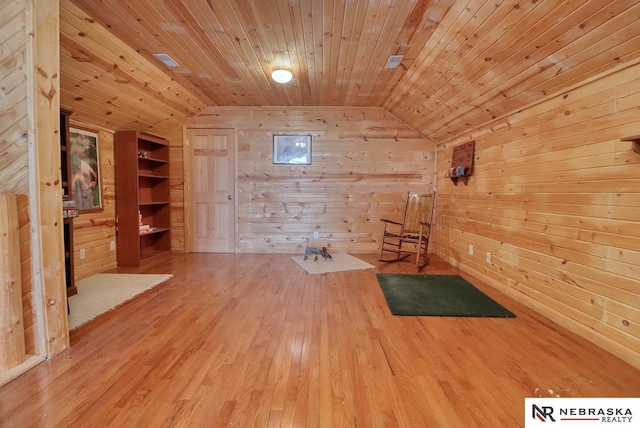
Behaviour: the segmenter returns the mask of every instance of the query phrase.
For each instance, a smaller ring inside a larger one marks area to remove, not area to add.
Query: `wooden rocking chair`
[[[415,265],[419,270],[428,263],[427,253],[433,213],[434,208],[435,192],[430,194],[413,194],[408,191],[407,195],[404,215],[402,223],[394,221],[383,219],[384,225],[383,237],[379,260],[385,262],[396,262],[404,259],[416,253]]]

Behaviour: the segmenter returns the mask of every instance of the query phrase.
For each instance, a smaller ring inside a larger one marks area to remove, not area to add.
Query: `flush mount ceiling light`
[[[292,72],[288,69],[280,67],[273,70],[271,75],[273,80],[279,83],[283,84],[289,82],[292,78]]]

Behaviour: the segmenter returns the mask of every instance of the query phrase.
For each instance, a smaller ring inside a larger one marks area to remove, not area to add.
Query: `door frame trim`
[[[234,158],[233,162],[234,180],[233,199],[234,197],[234,209],[233,224],[234,228],[233,241],[233,253],[238,253],[238,188],[237,184],[238,174],[238,149],[237,132],[236,128],[231,127],[227,127],[199,125],[188,125],[183,127],[183,201],[184,231],[184,249],[185,253],[192,253],[191,238],[191,194],[190,189],[192,185],[192,168],[190,144],[188,137],[190,130],[201,129],[205,129],[212,130],[216,129],[230,131],[232,132]]]

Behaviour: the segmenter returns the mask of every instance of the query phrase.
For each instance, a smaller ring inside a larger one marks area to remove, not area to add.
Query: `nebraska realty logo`
[[[547,427],[552,426],[553,428],[570,427],[576,428],[581,427],[591,427],[612,426],[635,427],[640,426],[640,398],[525,398],[525,428],[536,427]]]

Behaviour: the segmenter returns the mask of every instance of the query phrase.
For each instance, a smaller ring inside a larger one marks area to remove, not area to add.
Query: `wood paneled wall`
[[[0,175],[0,192],[17,194],[22,279],[23,313],[27,359],[21,364],[7,371],[0,372],[0,385],[27,370],[45,357],[53,357],[69,347],[69,339],[66,318],[66,303],[64,281],[64,257],[62,237],[62,195],[60,175],[59,138],[59,62],[57,46],[59,11],[57,1],[36,4],[34,0],[16,0],[0,5],[0,80],[2,84],[2,95],[0,99]]]
[[[169,174],[170,186],[170,217],[171,239],[171,251],[185,252],[185,232],[186,228],[185,221],[185,212],[184,189],[185,180],[183,142],[183,127],[177,129],[166,137],[169,141],[169,148],[170,170]]]
[[[326,245],[332,252],[377,253],[382,227],[380,218],[400,219],[406,191],[432,191],[434,176],[434,151],[426,140],[381,108],[339,108],[335,107],[301,108],[278,107],[260,108],[230,108],[208,107],[188,125],[196,127],[234,128],[237,149],[237,212],[238,234],[237,251],[242,252],[271,252],[294,253],[303,251],[306,244],[305,238],[313,239],[313,232],[318,230],[320,239],[314,245]],[[272,165],[273,134],[312,134],[312,166]],[[178,248],[182,239],[174,222],[174,247]],[[179,162],[172,157],[172,168],[180,168]],[[178,182],[173,192],[178,195]]]
[[[0,191],[4,193],[26,194],[28,190],[28,137],[26,133],[27,127],[27,85],[25,68],[26,62],[26,33],[25,24],[26,12],[24,2],[6,2],[0,8],[0,39],[2,43],[0,50],[0,80],[2,88],[2,93],[0,97],[0,153],[4,154],[0,158]]]
[[[437,254],[538,311],[545,316],[583,336],[640,368],[640,154],[632,152],[631,142],[621,142],[621,138],[640,135],[640,64],[583,83],[437,147]],[[475,171],[468,184],[455,186],[443,175],[450,166],[452,147],[472,139],[476,142]],[[474,255],[469,255],[469,244],[474,246]],[[492,253],[490,264],[486,260],[486,252]]]
[[[26,2],[8,2],[0,7],[0,39],[2,43],[0,50],[0,80],[2,87],[2,96],[0,96],[0,154],[0,193],[14,193],[19,195],[18,204],[21,248],[21,273],[26,343],[26,350],[29,355],[35,353],[33,304],[31,266],[31,255],[29,221],[29,174],[27,101],[26,56]]]
[[[100,171],[100,180],[103,210],[95,212],[83,212],[73,221],[74,229],[74,261],[75,279],[79,280],[116,267],[116,251],[110,249],[110,242],[115,240],[116,229],[115,186],[114,141],[114,134],[106,131],[98,131]],[[80,259],[80,251],[84,247],[86,255],[85,259]],[[84,125],[77,125],[85,129],[91,129]],[[75,125],[72,120],[71,127]]]
[[[19,195],[17,200],[18,206],[18,214],[20,247],[21,269],[22,294],[23,298],[23,320],[25,332],[25,342],[27,354],[36,354],[36,341],[38,337],[36,330],[36,325],[37,321],[35,304],[36,298],[33,292],[31,258],[31,247],[29,215],[29,200],[27,195]]]

